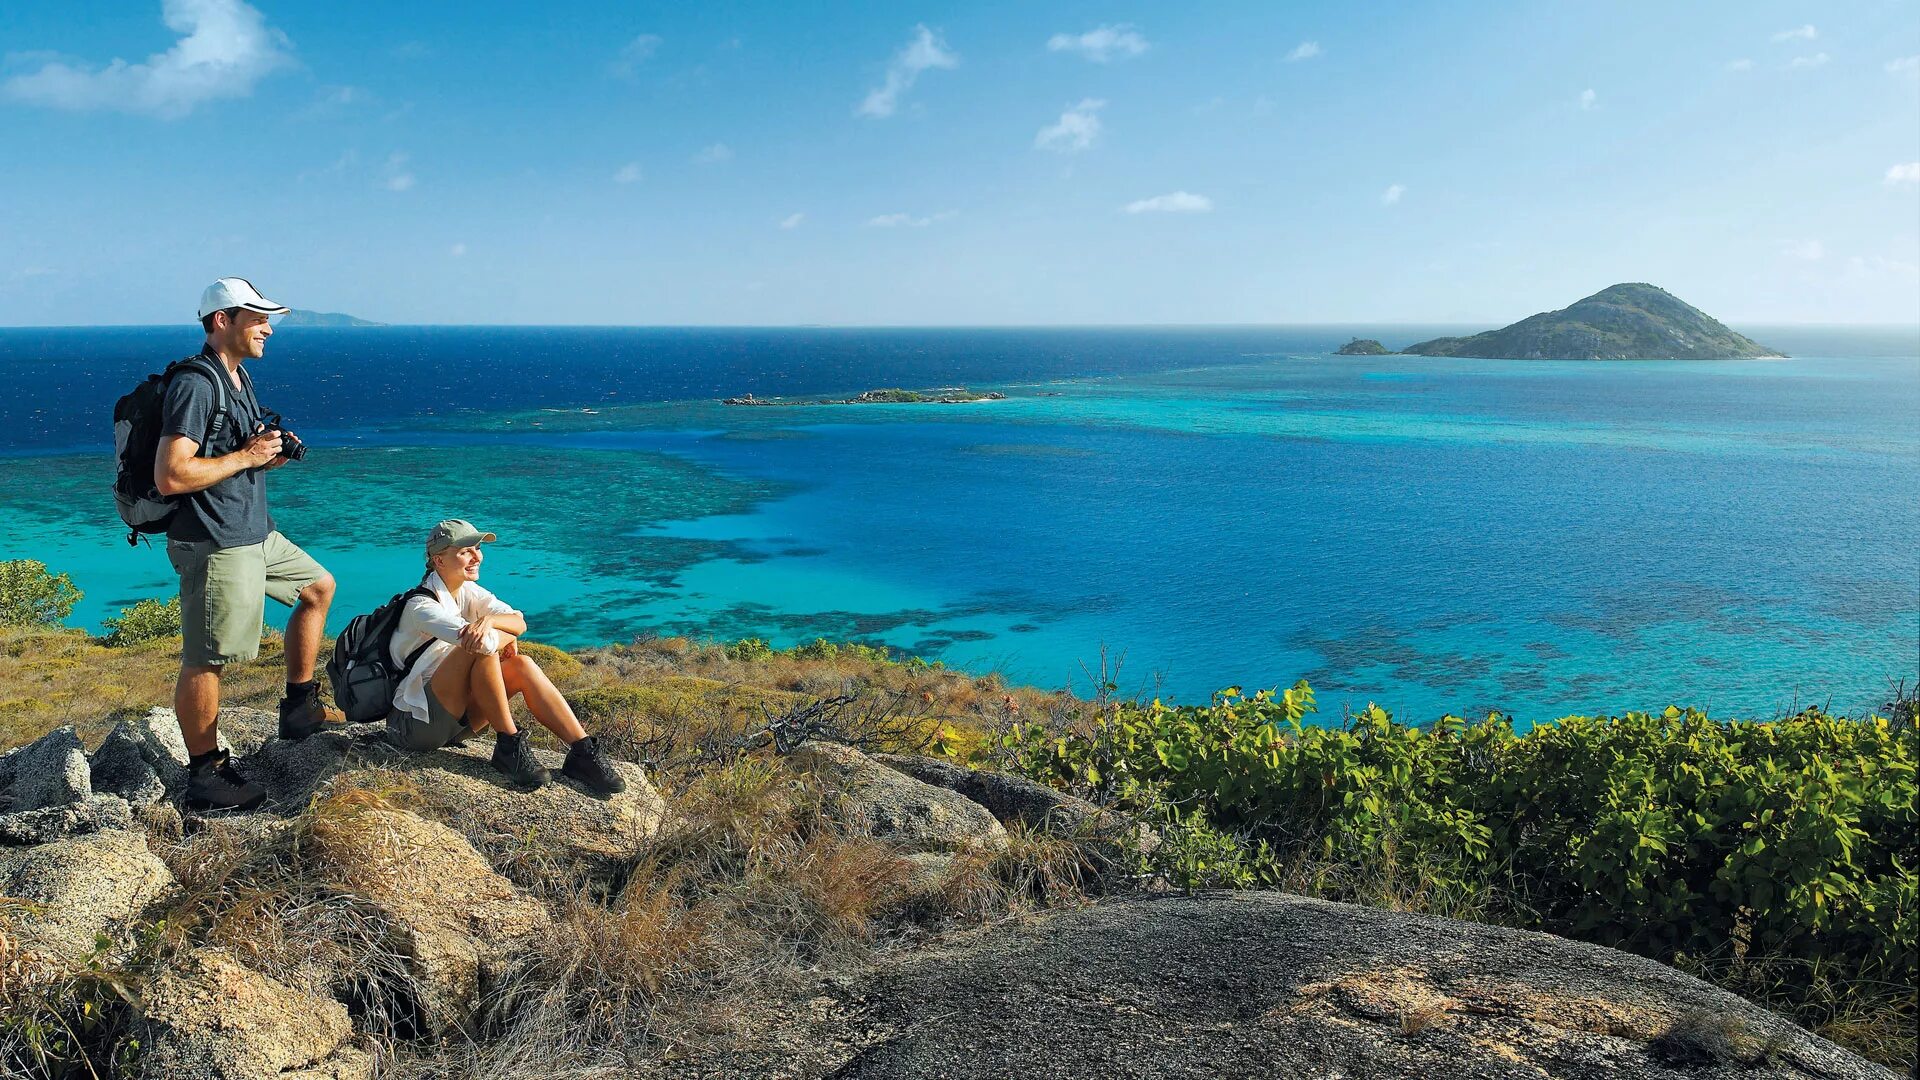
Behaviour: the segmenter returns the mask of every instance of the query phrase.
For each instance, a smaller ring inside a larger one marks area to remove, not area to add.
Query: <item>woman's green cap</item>
[[[496,541],[497,537],[495,533],[482,531],[465,519],[448,519],[440,522],[430,531],[425,548],[429,557],[448,550],[474,546],[480,543]]]

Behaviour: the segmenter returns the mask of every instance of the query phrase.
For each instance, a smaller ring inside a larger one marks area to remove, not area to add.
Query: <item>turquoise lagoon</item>
[[[282,333],[256,379],[315,448],[310,459],[274,474],[272,500],[281,529],[328,564],[342,584],[333,624],[413,583],[426,526],[457,513],[498,531],[482,580],[528,613],[536,637],[571,648],[659,632],[791,644],[821,636],[870,641],[1020,682],[1085,689],[1104,649],[1124,691],[1195,701],[1224,686],[1268,687],[1310,678],[1327,712],[1376,701],[1413,720],[1502,709],[1534,722],[1570,713],[1699,705],[1721,715],[1769,716],[1807,703],[1863,711],[1920,667],[1919,361],[1908,339],[1800,331],[1792,361],[1570,363],[1329,356],[1344,336],[1329,331],[1089,332],[1091,345],[1047,332],[896,331],[876,339],[768,331],[752,341],[680,331],[671,367],[722,374],[621,384],[658,352],[644,338],[602,378],[541,378],[572,343],[476,329],[440,335]],[[128,547],[113,518],[84,412],[16,406],[0,479],[0,558],[34,557],[71,574],[87,594],[73,622],[93,628],[124,604],[174,591],[161,550]],[[721,389],[833,394],[882,385],[997,387],[1008,399],[974,404],[741,408],[654,396]],[[437,386],[452,356],[495,355],[518,381],[458,395]],[[356,422],[340,385],[406,360],[419,366]],[[0,333],[0,395],[27,387],[48,347]],[[105,369],[139,363],[140,332],[98,345]],[[109,374],[69,391],[80,401],[113,386]]]

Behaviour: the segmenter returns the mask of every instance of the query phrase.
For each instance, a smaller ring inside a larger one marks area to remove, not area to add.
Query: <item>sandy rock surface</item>
[[[1052,1078],[1056,1079],[1345,1077],[1352,1078],[1667,1080],[1722,1078],[1889,1080],[1894,1076],[1745,1001],[1644,958],[1551,936],[1269,893],[1170,896],[1119,902],[961,935],[945,947],[907,956],[868,977],[843,1005],[844,1026],[815,1036],[865,1047],[830,1074],[838,1080]]]
[[[396,926],[414,983],[422,1026],[428,1033],[443,1034],[465,1027],[486,987],[515,959],[530,949],[533,940],[551,928],[551,918],[543,904],[499,875],[462,835],[443,825],[403,811],[371,808],[331,815],[316,827],[314,840],[334,882],[371,903]]]
[[[0,848],[0,895],[26,903],[26,909],[9,911],[5,919],[28,952],[38,954],[53,971],[76,971],[95,950],[97,934],[115,939],[144,912],[170,894],[176,882],[163,862],[149,850],[143,834],[124,830],[109,830],[33,847]]]
[[[287,1076],[364,1080],[372,1075],[372,1061],[363,1051],[345,1045],[352,1032],[347,1012],[341,1003],[302,992],[242,966],[225,950],[204,947],[177,958],[147,986],[141,1005],[146,1049],[140,1062],[145,1076],[161,1080],[286,1080]]]

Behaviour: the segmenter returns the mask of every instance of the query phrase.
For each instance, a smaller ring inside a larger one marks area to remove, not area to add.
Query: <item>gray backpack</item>
[[[414,596],[432,597],[435,593],[422,585],[395,596],[371,612],[353,617],[338,637],[326,670],[335,702],[350,723],[382,721],[390,712],[397,686],[433,643],[430,638],[397,666],[392,659],[391,643],[407,602]]]

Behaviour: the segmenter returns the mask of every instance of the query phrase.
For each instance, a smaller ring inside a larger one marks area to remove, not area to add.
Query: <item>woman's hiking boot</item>
[[[515,785],[528,790],[536,789],[546,784],[550,778],[550,772],[538,763],[527,743],[526,732],[507,734],[496,732],[494,751],[491,760],[491,765]]]
[[[284,740],[298,740],[303,739],[329,726],[324,707],[321,703],[318,682],[309,683],[279,701],[278,737]]]
[[[242,811],[253,810],[264,802],[268,794],[264,788],[246,779],[231,765],[229,751],[222,749],[210,753],[190,764],[184,804],[190,809],[204,811],[235,810]]]
[[[595,736],[586,736],[576,741],[569,749],[561,771],[564,775],[577,781],[594,793],[605,796],[624,792],[626,785],[599,747]]]

